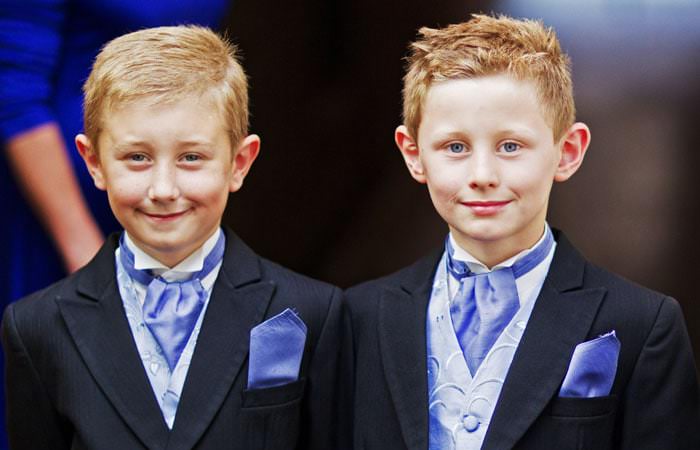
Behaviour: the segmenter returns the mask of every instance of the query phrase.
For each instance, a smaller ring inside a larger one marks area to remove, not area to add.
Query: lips
[[[487,216],[494,215],[498,213],[502,210],[512,201],[508,200],[504,201],[491,200],[486,201],[469,201],[461,202],[463,205],[471,209],[474,214],[480,216]]]
[[[159,222],[167,222],[176,220],[181,217],[185,215],[189,210],[182,210],[184,211],[171,212],[153,213],[142,211],[144,215],[153,220]]]

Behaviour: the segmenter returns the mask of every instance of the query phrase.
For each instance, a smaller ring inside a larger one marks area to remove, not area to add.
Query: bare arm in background
[[[93,257],[103,242],[103,236],[87,206],[69,159],[58,126],[52,122],[29,130],[16,136],[6,143],[7,157],[16,179],[32,207],[52,238],[64,262],[66,268],[70,273],[81,267]]]

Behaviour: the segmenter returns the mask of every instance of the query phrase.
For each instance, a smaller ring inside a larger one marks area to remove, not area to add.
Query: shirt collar
[[[548,227],[548,223],[545,223],[545,227],[539,240],[529,248],[524,250],[513,256],[497,264],[490,269],[466,250],[458,245],[451,232],[449,234],[449,238],[454,250],[454,259],[464,261],[467,265],[470,271],[476,274],[485,273],[498,269],[510,267],[518,260],[530,252],[540,244],[546,238],[546,231]]]
[[[217,230],[205,241],[203,245],[194,251],[176,266],[171,268],[165,265],[138,247],[129,236],[128,232],[125,231],[124,243],[131,250],[134,255],[134,268],[138,270],[151,270],[154,275],[160,276],[169,281],[174,281],[179,279],[186,278],[191,274],[202,270],[205,258],[216,244],[221,229],[217,227]]]

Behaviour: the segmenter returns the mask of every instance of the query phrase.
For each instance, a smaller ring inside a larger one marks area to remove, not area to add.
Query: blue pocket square
[[[583,398],[600,397],[609,395],[615,378],[620,348],[620,343],[614,330],[595,339],[578,344],[574,351],[568,370],[559,393],[559,397],[576,397]]]
[[[288,308],[281,313],[254,327],[250,334],[250,350],[248,380],[248,389],[266,388],[286,384],[297,380],[306,339],[307,327],[295,312]]]

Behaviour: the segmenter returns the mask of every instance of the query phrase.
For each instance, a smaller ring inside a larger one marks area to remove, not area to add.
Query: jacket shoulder
[[[19,340],[29,353],[40,355],[48,342],[51,342],[53,337],[65,327],[64,323],[58,308],[57,299],[63,296],[67,296],[69,292],[75,293],[75,285],[76,275],[74,274],[45,288],[20,299],[10,304],[5,308],[2,319],[2,327],[3,345],[8,346],[12,342]]]
[[[283,292],[288,298],[311,297],[315,299],[339,295],[340,290],[331,284],[320,281],[298,273],[277,263],[260,256],[229,228],[224,227],[224,232],[226,236],[226,248],[221,271],[226,274],[236,287],[252,282],[267,282],[275,285],[277,293]]]
[[[401,290],[410,293],[422,286],[427,282],[431,282],[434,277],[438,262],[442,254],[442,249],[435,249],[427,255],[412,264],[387,275],[374,279],[363,282],[349,288],[345,292],[345,297],[347,301],[351,306],[354,304],[358,306],[369,301],[373,302],[384,290]]]
[[[375,294],[386,288],[400,288],[402,280],[404,280],[409,272],[411,266],[407,266],[390,274],[369,280],[367,280],[352,286],[345,290],[345,294],[348,299],[358,297],[366,297],[364,296]]]
[[[682,311],[677,301],[669,296],[648,288],[590,262],[585,261],[581,289],[603,289],[604,295],[589,335],[592,338],[614,330],[623,345],[619,363],[624,367],[634,367],[643,350],[655,336],[672,336],[679,341],[673,345],[675,352],[686,346],[680,342],[687,342],[687,333]],[[626,374],[631,374],[631,368]]]
[[[662,304],[666,302],[677,304],[675,300],[664,294],[644,286],[615,273],[589,262],[586,266],[584,286],[599,287],[605,288],[606,292],[606,304],[611,304],[627,311],[633,311],[632,315],[651,315],[655,316]]]
[[[558,230],[554,230],[557,241],[557,247],[547,278],[558,290],[565,292],[574,289],[604,289],[605,295],[601,308],[604,317],[616,317],[620,323],[635,322],[635,325],[647,324],[655,318],[664,303],[672,304],[676,302],[665,295],[648,288],[601,267],[591,262],[581,254],[565,235]]]
[[[262,277],[267,280],[274,282],[278,288],[288,293],[301,295],[326,298],[331,296],[340,289],[331,284],[299,273],[270,260],[260,257],[260,262]]]
[[[69,293],[74,293],[79,272],[68,276],[46,287],[24,297],[8,305],[5,311],[12,310],[13,314],[16,318],[20,318],[26,315],[35,317],[55,311],[56,307],[55,299],[59,297],[65,296]]]

